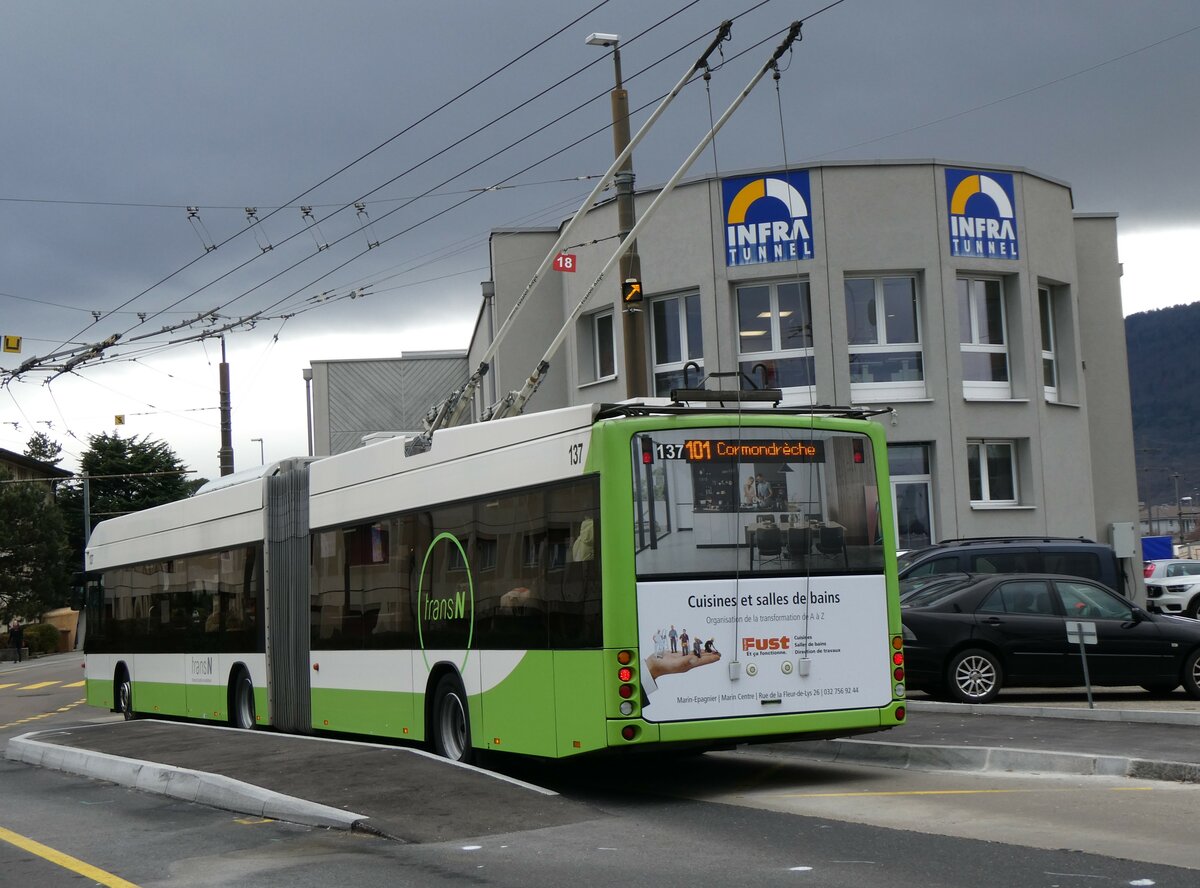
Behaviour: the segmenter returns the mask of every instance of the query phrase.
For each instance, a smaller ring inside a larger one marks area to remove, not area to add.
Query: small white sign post
[[[1085,645],[1098,645],[1098,640],[1095,621],[1078,621],[1066,620],[1066,632],[1068,641],[1078,643],[1082,663],[1089,708],[1094,708],[1090,678],[1086,656]]]

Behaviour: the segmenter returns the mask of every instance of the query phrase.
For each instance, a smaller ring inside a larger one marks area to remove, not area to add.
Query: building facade
[[[1114,544],[1132,574],[1128,594],[1141,596],[1137,534],[1138,508],[1115,215],[1075,214],[1069,185],[1023,169],[916,161],[825,164],[790,170],[766,170],[688,181],[668,196],[637,238],[645,297],[634,331],[645,338],[646,368],[625,367],[625,314],[618,280],[606,278],[582,307],[581,300],[616,247],[616,203],[602,203],[588,213],[573,237],[573,273],[550,273],[541,280],[509,337],[500,344],[479,405],[520,386],[561,326],[569,332],[529,410],[627,398],[632,391],[664,396],[707,375],[736,373],[742,387],[779,387],[786,405],[868,405],[894,408],[885,415],[898,526],[892,528],[901,549],[949,538],[1008,535],[1083,536]],[[492,278],[467,356],[473,368],[557,237],[556,229],[494,231],[491,240]],[[637,193],[639,218],[658,192]]]
[[[344,452],[361,446],[372,435],[414,435],[422,431],[422,420],[432,405],[437,404],[466,379],[466,356],[462,351],[410,352],[396,358],[311,361],[311,403],[313,455],[324,456]]]

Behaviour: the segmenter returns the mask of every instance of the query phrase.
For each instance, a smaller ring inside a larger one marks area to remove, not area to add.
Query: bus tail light
[[[618,693],[622,700],[619,710],[622,715],[629,716],[634,713],[635,706],[632,701],[637,689],[634,683],[636,671],[633,665],[635,655],[633,651],[628,649],[619,650],[616,657],[619,667],[616,674],[619,684]]]
[[[622,738],[628,741],[634,740],[638,735],[638,730],[636,725],[625,725],[621,730],[621,734]]]
[[[895,716],[898,721],[903,721],[906,716],[906,710],[904,706],[900,706],[895,708]]]

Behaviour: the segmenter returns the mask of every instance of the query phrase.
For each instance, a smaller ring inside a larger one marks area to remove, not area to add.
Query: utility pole
[[[221,447],[219,452],[220,476],[226,476],[234,473],[234,463],[232,443],[232,435],[229,368],[226,359],[225,338],[221,336],[221,362],[219,366],[219,402],[221,438]]]
[[[639,305],[625,304],[624,294],[629,286],[641,287],[640,261],[635,241],[621,258],[619,267],[624,349],[625,383],[627,399],[648,396],[645,315]],[[623,88],[618,34],[593,33],[585,41],[590,45],[611,46],[613,51],[615,86],[611,93],[613,129],[614,156],[620,157],[630,143],[628,92]],[[636,222],[634,199],[634,177],[631,153],[618,169],[614,177],[620,241],[625,241]]]

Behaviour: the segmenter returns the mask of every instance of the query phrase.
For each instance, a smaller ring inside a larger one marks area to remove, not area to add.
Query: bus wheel
[[[438,754],[451,760],[465,763],[470,762],[473,756],[470,733],[469,717],[465,693],[461,684],[455,676],[447,674],[442,677],[437,684],[433,699],[431,733],[434,749]]]
[[[231,703],[229,719],[231,726],[239,729],[248,730],[253,729],[256,725],[255,701],[253,684],[245,669],[239,669],[231,685],[230,691]]]
[[[132,706],[132,685],[128,674],[123,668],[118,675],[115,695],[116,711],[120,712],[126,721],[134,719],[136,715]]]

